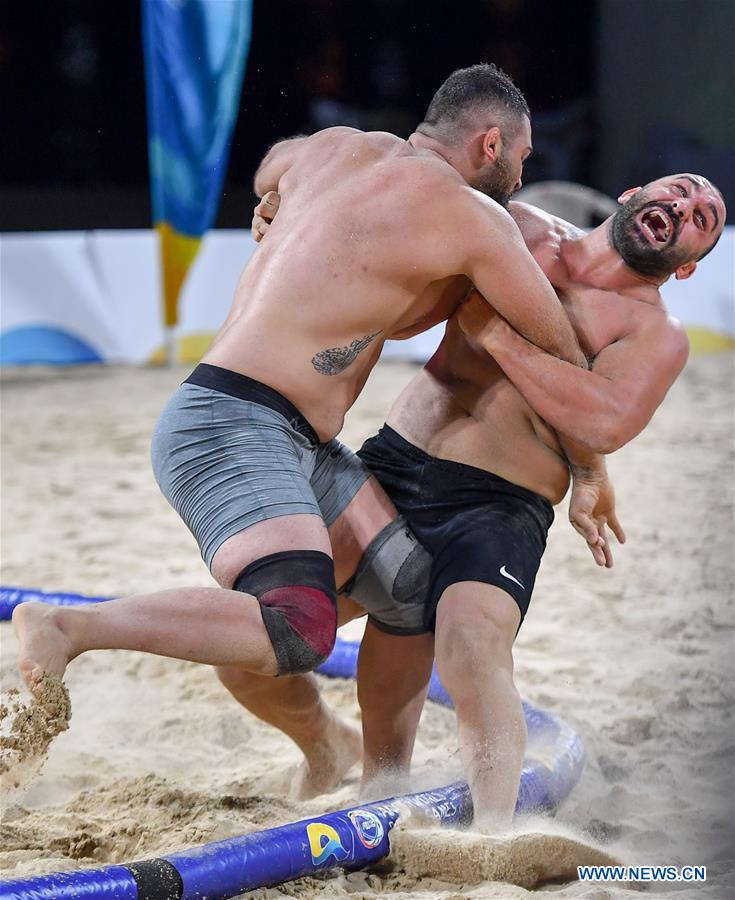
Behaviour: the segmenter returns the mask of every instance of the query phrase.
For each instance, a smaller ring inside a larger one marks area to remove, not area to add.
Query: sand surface
[[[735,894],[733,875],[735,804],[733,581],[733,356],[695,357],[644,435],[609,459],[629,544],[617,550],[615,570],[598,571],[560,506],[530,611],[515,650],[517,681],[524,697],[566,718],[584,737],[589,757],[583,778],[556,818],[520,822],[507,836],[486,837],[398,826],[392,859],[369,872],[331,874],[249,894],[256,897],[381,897],[434,900],[526,897],[535,885],[562,897],[619,898],[630,894],[623,885],[584,885],[574,880],[576,864],[608,854],[631,864],[707,865],[707,884],[653,887],[660,897],[732,898]],[[65,677],[72,704],[71,726],[52,741],[45,764],[23,791],[6,784],[0,833],[0,876],[8,878],[138,859],[268,827],[357,803],[357,767],[336,792],[304,803],[292,800],[285,789],[300,756],[289,741],[240,710],[206,667],[121,651],[95,651],[75,660]],[[147,458],[154,417],[186,371],[89,367],[56,371],[36,369],[4,374],[2,407],[2,584],[102,595],[210,583],[192,538],[156,490]],[[416,754],[416,785],[446,784],[458,772],[452,711],[428,704],[422,720]],[[353,448],[377,429],[391,400],[415,369],[387,362],[376,369],[342,436]],[[1,624],[3,703],[17,703],[16,643],[10,624]],[[354,682],[323,679],[326,697],[347,719],[359,721]],[[361,626],[352,623],[346,636],[358,637]]]

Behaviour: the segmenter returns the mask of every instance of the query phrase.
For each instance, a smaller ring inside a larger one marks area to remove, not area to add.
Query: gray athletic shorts
[[[225,540],[255,523],[272,518],[305,513],[319,515],[328,527],[335,521],[370,475],[356,455],[335,439],[319,444],[313,429],[289,401],[265,385],[219,367],[200,365],[188,380],[181,385],[161,413],[152,438],[151,456],[154,474],[162,492],[194,535],[208,568],[216,552]]]

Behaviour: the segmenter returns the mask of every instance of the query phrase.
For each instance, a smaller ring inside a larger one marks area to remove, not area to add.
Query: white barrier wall
[[[163,336],[158,259],[157,235],[149,230],[5,234],[0,237],[0,344],[3,362],[21,361],[64,362],[76,354],[107,361],[141,363],[162,352]],[[190,272],[180,299],[180,336],[191,344],[191,339],[214,332],[226,316],[240,272],[256,246],[246,231],[214,231],[205,237],[202,248]]]
[[[29,362],[63,363],[96,360],[143,363],[161,354],[163,343],[156,235],[150,231],[92,231],[68,233],[25,233],[0,235],[0,357],[5,364]],[[256,247],[247,231],[210,231],[186,281],[180,302],[179,345],[182,359],[197,360],[227,313],[239,274]],[[662,292],[671,312],[688,326],[695,348],[709,349],[731,345],[735,336],[735,227],[728,226],[720,242],[691,280],[667,283]],[[431,355],[443,332],[442,326],[404,342],[388,342],[384,354],[424,361]]]

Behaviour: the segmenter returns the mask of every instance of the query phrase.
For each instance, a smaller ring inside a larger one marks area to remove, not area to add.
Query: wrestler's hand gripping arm
[[[280,196],[274,189],[265,193],[256,207],[254,208],[251,229],[252,236],[256,242],[260,242],[267,232],[278,211],[280,203]]]
[[[621,338],[599,351],[589,372],[584,371],[542,351],[514,331],[507,323],[484,308],[478,298],[473,297],[459,311],[459,322],[464,332],[491,354],[536,413],[561,434],[566,434],[598,453],[611,453],[626,444],[646,426],[685,364],[688,354],[688,340],[681,326],[673,320],[661,318],[653,325]]]

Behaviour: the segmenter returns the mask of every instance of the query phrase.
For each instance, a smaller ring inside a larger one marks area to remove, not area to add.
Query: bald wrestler
[[[20,669],[33,691],[45,671],[61,675],[70,660],[93,647],[133,649],[218,666],[224,682],[233,688],[233,671],[272,676],[309,672],[330,654],[336,631],[336,587],[350,577],[364,550],[390,522],[393,512],[360,462],[334,439],[388,338],[416,333],[446,318],[465,295],[470,281],[529,341],[576,364],[585,364],[566,314],[507,212],[489,196],[501,181],[508,195],[520,183],[523,161],[532,148],[528,108],[522,95],[502,72],[489,64],[454,72],[436,94],[421,125],[407,141],[388,134],[336,128],[277,144],[267,155],[254,178],[257,195],[278,189],[285,197],[271,238],[257,249],[240,278],[231,311],[201,364],[178,390],[160,416],[152,444],[153,469],[160,488],[192,532],[219,588],[179,588],[78,609],[25,604],[13,616],[20,639]],[[338,518],[349,524],[352,545],[335,572],[329,534]],[[416,549],[414,539],[396,529],[383,536],[393,556]],[[329,717],[319,706],[304,716],[313,722]],[[447,222],[463,222],[463,230],[447,229]],[[304,713],[301,702],[285,713]]]
[[[474,294],[449,322],[439,350],[397,399],[380,434],[366,442],[359,454],[433,559],[425,602],[417,606],[393,601],[375,589],[361,652],[358,685],[365,745],[364,778],[368,782],[386,771],[407,773],[434,652],[441,678],[457,709],[460,754],[473,796],[477,823],[490,827],[506,822],[514,810],[526,738],[522,707],[513,682],[512,646],[529,604],[554,509],[569,489],[569,456],[575,460],[570,516],[600,564],[612,565],[605,525],[623,540],[605,470],[597,455],[618,449],[644,428],[685,364],[689,344],[681,326],[667,315],[658,289],[671,275],[687,279],[718,240],[726,217],[720,191],[699,175],[683,174],[664,178],[621,195],[621,210],[589,234],[523,203],[510,206],[529,248],[562,299],[592,369],[581,371],[532,347]],[[355,580],[376,583],[373,546],[366,553]],[[258,221],[256,231],[265,232],[268,222]],[[269,198],[271,215],[279,198]]]

